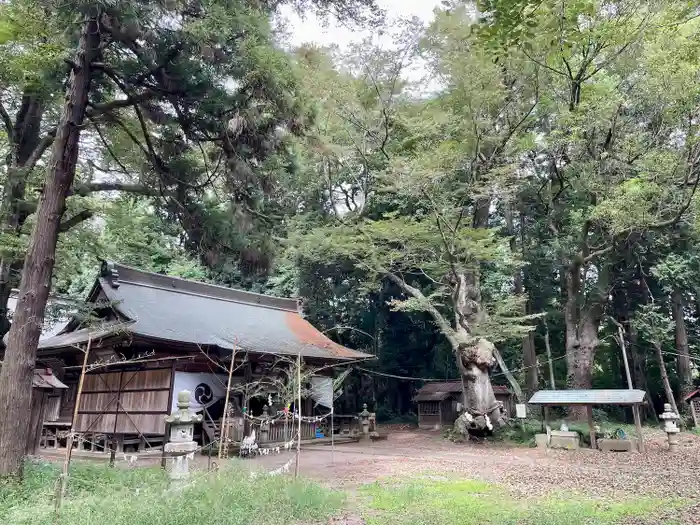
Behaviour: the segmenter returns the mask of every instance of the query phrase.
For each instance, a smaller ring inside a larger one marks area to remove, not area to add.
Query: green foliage
[[[700,146],[697,126],[700,19],[694,18],[691,2],[631,2],[489,0],[477,1],[480,19],[467,2],[444,2],[427,28],[412,20],[395,23],[391,44],[380,47],[372,37],[344,50],[306,46],[287,54],[275,45],[269,15],[274,3],[219,1],[195,4],[206,8],[172,31],[152,22],[185,9],[181,3],[116,3],[114,8],[130,30],[156,28],[144,42],[145,56],[162,57],[177,42],[184,46],[166,70],[187,95],[174,102],[162,93],[140,107],[146,129],[134,108],[120,108],[108,118],[84,129],[83,160],[65,217],[88,211],[94,216],[61,236],[54,291],[79,295],[91,284],[98,258],[113,258],[138,267],[279,295],[302,295],[308,318],[338,342],[377,355],[375,370],[403,376],[454,378],[458,374],[445,333],[456,327],[455,275],[471,278],[479,311],[470,317],[470,332],[496,342],[508,366],[525,378],[522,335],[534,328],[540,387],[544,386],[544,325],[539,318],[546,313],[557,384],[563,385],[570,372],[563,357],[586,319],[593,319],[597,340],[591,375],[594,388],[626,387],[613,317],[624,325],[635,386],[645,388],[658,406],[662,398],[655,344],[668,356],[675,354],[672,294],[682,297],[691,357],[698,358],[700,269],[697,182]],[[38,89],[47,104],[40,127],[43,134],[56,122],[66,70],[62,61],[74,44],[73,24],[30,0],[14,0],[0,5],[0,76],[0,100],[15,119],[24,93]],[[366,376],[349,379],[346,410],[371,399],[387,417],[411,412],[416,382]],[[128,89],[140,92],[163,81],[149,74],[150,66],[118,42],[106,51],[104,60],[124,82],[148,75]],[[296,8],[345,13],[357,19],[378,14],[371,1],[292,1]],[[31,215],[18,234],[0,231],[0,256],[21,257],[32,223]],[[137,185],[136,198],[96,197],[86,184],[105,180]],[[90,100],[96,104],[110,101],[122,91],[114,79],[100,73]],[[28,176],[24,199],[32,203],[40,190],[42,169]],[[582,284],[567,303],[566,270],[576,265]],[[680,394],[675,356],[666,363],[672,385]],[[429,79],[408,74],[419,63]],[[7,136],[0,130],[0,150],[6,151]],[[624,418],[624,413],[609,411],[610,419]]]
[[[0,516],[9,523],[25,525],[51,523],[79,525],[99,522],[108,525],[147,525],[196,523],[200,522],[242,524],[254,521],[269,525],[293,522],[313,522],[324,519],[343,504],[343,496],[306,481],[294,481],[286,477],[272,477],[260,476],[253,481],[246,472],[234,467],[212,475],[201,472],[193,473],[193,482],[182,490],[168,491],[164,472],[156,468],[125,469],[76,463],[71,470],[68,495],[64,501],[59,516],[55,517],[53,498],[55,483],[59,475],[58,467],[43,465],[29,465],[25,479],[20,486],[7,486],[0,488]]]
[[[73,230],[61,239],[57,266],[54,276],[54,289],[56,293],[83,299],[94,282],[97,269],[101,260],[112,260],[141,269],[197,280],[208,280],[209,272],[185,251],[178,239],[179,230],[159,217],[146,202],[127,198],[121,198],[114,201],[100,202],[104,219],[95,225],[88,224]]]

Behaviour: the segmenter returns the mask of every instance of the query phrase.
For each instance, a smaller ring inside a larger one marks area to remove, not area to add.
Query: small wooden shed
[[[589,429],[591,448],[597,449],[595,428],[593,420],[592,406],[608,405],[631,406],[633,413],[637,435],[639,452],[644,452],[644,446],[639,407],[645,402],[646,392],[641,390],[633,389],[571,389],[569,390],[541,390],[535,393],[528,402],[531,405],[543,406],[543,426],[547,426],[548,421],[548,407],[554,407],[581,406],[586,408]]]
[[[57,390],[60,390],[68,388],[53,374],[52,369],[35,369],[33,374],[30,419],[30,426],[27,438],[25,450],[27,454],[35,454],[40,444],[47,403],[49,399],[49,395]]]
[[[457,405],[462,401],[462,381],[430,382],[419,389],[414,399],[418,406],[418,421],[420,429],[433,429],[453,425],[459,414]],[[494,385],[493,388],[496,399],[503,403],[503,408],[506,415],[510,416],[512,409],[512,395],[507,387]]]
[[[690,393],[684,398],[684,402],[689,403],[690,412],[692,416],[695,427],[700,426],[700,388]]]

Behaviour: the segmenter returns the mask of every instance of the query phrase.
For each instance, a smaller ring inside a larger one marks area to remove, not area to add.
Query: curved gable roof
[[[305,357],[340,360],[366,359],[374,356],[346,348],[330,340],[301,316],[295,299],[279,298],[143,271],[117,264],[103,263],[101,273],[89,299],[93,302],[103,293],[116,311],[131,322],[122,326],[135,335],[154,339],[239,350],[262,354],[287,355],[301,355]],[[51,343],[60,336],[42,342],[41,348],[60,346]]]

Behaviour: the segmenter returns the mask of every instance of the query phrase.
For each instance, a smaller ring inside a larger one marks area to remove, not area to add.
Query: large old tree
[[[373,282],[388,281],[401,290],[403,297],[393,301],[394,310],[426,312],[449,343],[464,386],[465,412],[459,423],[463,431],[487,431],[502,422],[502,412],[494,396],[489,373],[501,356],[493,343],[527,333],[522,300],[506,291],[483,290],[483,278],[508,280],[518,266],[508,246],[508,239],[499,235],[490,218],[494,207],[504,205],[514,195],[500,186],[509,184],[503,170],[512,162],[513,146],[533,124],[532,117],[538,101],[537,67],[519,58],[495,64],[477,38],[470,36],[470,22],[462,9],[439,18],[428,35],[424,52],[435,75],[443,78],[448,85],[440,99],[420,112],[399,114],[397,109],[415,104],[393,77],[376,74],[377,58],[365,62],[364,78],[373,92],[371,106],[364,97],[364,112],[341,117],[365,140],[357,142],[371,147],[356,158],[377,160],[360,164],[364,177],[374,181],[369,193],[363,186],[362,208],[337,199],[345,211],[331,221],[337,223],[301,237],[300,259],[349,261]],[[336,191],[328,193],[331,203],[358,179],[351,169],[343,178],[335,178]],[[407,49],[404,34],[397,43],[393,64],[399,64]],[[513,380],[513,388],[519,392],[519,385]]]

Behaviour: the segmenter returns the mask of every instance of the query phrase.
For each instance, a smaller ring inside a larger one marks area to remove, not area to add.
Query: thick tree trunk
[[[672,308],[675,327],[675,340],[677,356],[677,371],[680,383],[681,398],[693,390],[693,385],[688,338],[684,315],[684,300],[682,292],[676,288],[672,294]]]
[[[80,133],[84,120],[91,80],[91,64],[99,52],[100,35],[97,19],[92,17],[85,20],[74,61],[74,68],[71,73],[62,114],[53,146],[43,192],[39,200],[34,227],[24,263],[18,302],[9,336],[0,378],[0,419],[3,423],[0,427],[0,476],[21,474],[22,463],[28,431],[32,375],[36,357],[36,352],[49,294],[61,217],[64,211],[66,198],[74,178],[78,154]]]
[[[592,297],[590,303],[586,304],[581,284],[581,265],[573,264],[568,268],[566,277],[567,295],[565,309],[566,339],[567,385],[574,389],[590,389],[592,385],[592,374],[596,350],[599,343],[598,334],[598,329],[605,299],[603,293],[598,297]],[[584,407],[572,407],[569,412],[571,418],[577,420],[587,420],[587,414]],[[586,308],[585,312],[580,310],[582,303]],[[605,274],[601,269],[599,273],[599,278]]]
[[[490,368],[494,366],[495,361],[494,354],[495,348],[492,343],[482,338],[475,339],[461,329],[459,338],[470,342],[457,344],[455,351],[461,373],[464,392],[464,410],[455,423],[455,428],[462,433],[486,434],[495,428],[502,426],[504,423],[501,403],[495,397],[489,375]]]
[[[533,330],[522,340],[523,362],[525,368],[526,390],[529,397],[537,391],[539,386],[538,367],[535,344],[535,334]]]
[[[457,273],[453,298],[453,303],[455,310],[455,341],[453,347],[462,378],[464,394],[465,410],[455,423],[455,427],[462,433],[488,433],[494,428],[504,424],[501,404],[496,400],[491,383],[489,372],[496,362],[496,347],[486,339],[472,336],[471,332],[473,327],[483,320],[484,313],[481,307],[480,277],[477,271]]]

